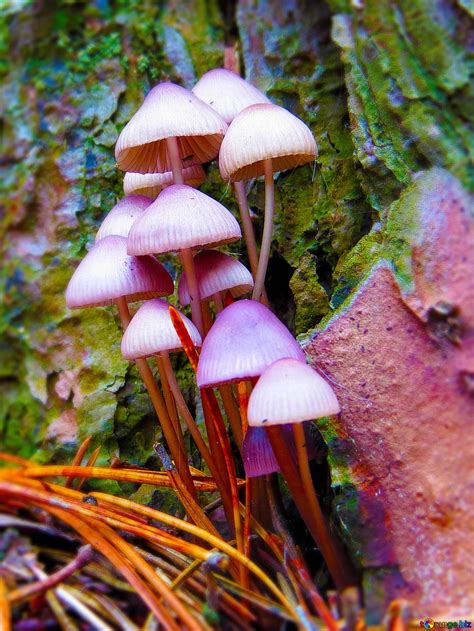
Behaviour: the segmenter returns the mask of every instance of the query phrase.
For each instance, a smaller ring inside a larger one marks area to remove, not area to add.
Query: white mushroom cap
[[[219,167],[223,180],[239,181],[264,175],[264,160],[271,158],[274,172],[287,170],[314,160],[317,155],[316,142],[310,129],[298,118],[285,109],[273,104],[256,104],[245,109],[237,115],[229,127],[221,146],[219,157]]]
[[[264,371],[253,390],[249,400],[248,411],[248,421],[251,426],[267,426],[301,422],[339,413],[340,409],[335,393],[329,384],[314,370],[306,364],[291,358],[284,358],[275,362]]]
[[[269,99],[258,89],[235,73],[228,70],[219,68],[211,70],[204,74],[196,84],[193,89],[193,93],[219,113],[226,123],[230,124],[232,121],[242,110],[251,105],[259,103],[270,103]]]
[[[170,352],[181,350],[182,345],[174,327],[169,312],[169,305],[165,300],[155,299],[146,302],[141,306],[133,317],[124,334],[121,346],[123,356],[127,359],[135,359],[145,357],[165,351]],[[201,346],[201,337],[195,325],[185,316],[180,314],[184,324],[195,346]]]
[[[125,195],[138,194],[146,196],[152,199],[156,198],[163,188],[174,184],[173,172],[167,172],[165,173],[151,173],[147,174],[135,173],[126,173],[124,179],[123,185]],[[185,184],[193,187],[197,187],[205,181],[205,173],[201,165],[195,165],[190,167],[183,169],[182,173]]]
[[[173,185],[164,189],[143,215],[137,220],[130,230],[128,244],[128,253],[135,254],[164,253],[189,248],[208,246],[230,242],[239,239],[241,235],[240,227],[237,221],[225,207],[217,201],[194,188],[184,185]]]
[[[207,162],[216,157],[222,140],[227,129],[227,125],[217,112],[199,99],[192,92],[172,83],[161,83],[150,91],[141,106],[119,135],[115,149],[115,155],[118,167],[124,171],[142,173],[164,173],[172,170],[165,142],[166,138],[174,137],[178,139],[179,153],[184,167]]]

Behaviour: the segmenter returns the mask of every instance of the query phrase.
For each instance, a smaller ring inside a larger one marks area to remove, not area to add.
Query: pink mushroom
[[[245,108],[255,104],[270,102],[266,96],[256,88],[237,74],[227,69],[213,69],[203,75],[192,90],[198,97],[217,111],[228,124]],[[233,184],[240,211],[244,235],[253,277],[257,277],[258,257],[256,242],[243,181],[238,181]]]
[[[143,195],[127,195],[116,204],[109,212],[103,221],[96,235],[96,242],[111,235],[127,237],[131,227],[134,222],[146,209],[150,205],[151,200]]]
[[[233,120],[242,110],[251,105],[259,103],[270,103],[269,99],[259,90],[247,81],[234,72],[221,68],[217,68],[207,72],[201,77],[192,90],[196,96],[211,107],[220,114],[227,124],[230,124]]]
[[[241,381],[260,376],[269,365],[283,357],[291,357],[300,362],[305,362],[305,356],[299,345],[289,331],[267,307],[255,301],[241,300],[225,308],[218,316],[215,323],[203,343],[197,371],[197,380],[199,388],[212,387],[222,384]]]
[[[252,276],[246,267],[236,259],[231,256],[215,250],[203,250],[194,257],[194,262],[201,300],[214,300],[217,309],[221,311],[223,307],[221,292],[229,290],[234,298],[242,296],[250,292],[253,287],[253,280]],[[178,285],[178,297],[182,305],[189,305],[190,299],[186,274],[182,273]]]
[[[127,253],[127,238],[111,235],[98,240],[82,261],[72,276],[66,291],[66,305],[71,308],[110,305],[116,302],[124,331],[131,320],[127,301],[137,301],[172,294],[174,287],[172,279],[164,267],[153,256],[132,256]],[[148,391],[180,475],[189,492],[195,497],[196,493],[185,454],[180,444],[161,393],[145,359],[136,359],[137,366]]]
[[[140,173],[165,173],[172,170],[175,183],[183,183],[181,168],[207,162],[216,157],[227,127],[226,123],[216,112],[188,90],[172,83],[165,82],[154,87],[147,95],[142,105],[122,131],[116,143],[115,154],[118,167],[124,171]]]
[[[121,301],[135,301],[173,294],[174,287],[172,278],[163,266],[154,257],[148,256],[141,257],[131,256],[127,253],[127,238],[111,235],[98,240],[82,261],[74,273],[68,285],[66,292],[66,305],[71,308],[108,305]]]
[[[340,413],[340,408],[336,396],[328,382],[309,366],[295,359],[283,358],[270,365],[261,376],[250,397],[248,408],[248,419],[249,425],[255,426],[297,423]]]
[[[330,385],[315,371],[304,363],[291,358],[282,358],[274,363],[265,370],[254,388],[249,400],[248,411],[248,421],[250,426],[265,427],[270,439],[276,459],[286,479],[293,497],[300,512],[319,548],[338,587],[342,588],[352,584],[354,579],[351,567],[337,541],[333,536],[322,512],[313,484],[309,467],[305,433],[302,422],[338,413],[340,408],[336,397]],[[298,464],[298,468],[295,467],[288,449],[288,439],[282,430],[283,424],[293,424]]]
[[[274,187],[273,172],[290,169],[314,160],[317,154],[316,142],[310,130],[302,121],[286,110],[276,105],[263,103],[250,106],[241,112],[232,122],[223,141],[219,156],[219,169],[224,180],[233,182],[260,176],[265,176],[265,218],[260,257],[253,295],[254,299],[261,300],[270,251],[274,208]]]
[[[164,189],[143,215],[136,222],[130,231],[128,249],[131,254],[162,253],[180,251],[183,268],[187,276],[193,320],[202,335],[203,324],[199,298],[199,290],[195,272],[192,249],[226,243],[239,239],[241,235],[240,228],[232,214],[217,201],[197,190],[185,185],[173,185]]]
[[[148,174],[134,173],[125,173],[123,185],[125,195],[137,194],[144,195],[155,200],[162,189],[174,183],[173,173],[170,171],[165,173],[152,173]],[[201,165],[198,164],[193,166],[185,168],[182,172],[184,183],[193,187],[197,187],[205,181],[205,173]]]
[[[182,418],[185,422],[204,460],[215,478],[220,478],[220,473],[187,405],[173,371],[169,355],[171,353],[182,350],[182,345],[171,320],[168,303],[160,299],[154,299],[146,302],[141,306],[132,319],[124,334],[121,347],[123,356],[128,359],[136,359],[152,356],[156,357],[162,378],[169,387]],[[181,319],[189,334],[190,340],[195,346],[200,347],[202,342],[200,334],[192,322],[184,315],[180,314]]]
[[[221,392],[230,396],[231,392],[228,384],[247,380],[260,375],[268,365],[280,357],[291,356],[304,362],[304,353],[285,326],[275,317],[267,307],[255,301],[241,300],[227,307],[220,313],[204,341],[198,365],[197,376],[198,387],[202,388],[219,386]],[[241,419],[228,416],[238,445],[241,446],[243,435]]]

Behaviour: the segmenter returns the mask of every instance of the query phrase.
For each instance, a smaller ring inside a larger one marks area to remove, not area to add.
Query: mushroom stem
[[[234,183],[234,189],[240,213],[249,262],[251,272],[254,279],[256,279],[258,267],[258,253],[254,231],[249,209],[248,202],[243,182],[239,181]],[[262,292],[261,302],[266,305],[268,305],[268,299],[264,288],[263,287]]]
[[[265,206],[264,227],[261,246],[260,255],[254,289],[252,297],[255,300],[261,301],[264,288],[265,278],[267,270],[271,244],[273,224],[274,204],[274,185],[272,159],[268,158],[264,160],[265,188]]]
[[[220,292],[217,292],[212,296],[216,310],[217,313],[219,313],[224,309],[224,305],[221,294]]]
[[[187,278],[192,317],[194,323],[203,337],[204,335],[204,326],[200,302],[199,289],[192,252],[191,248],[187,248],[180,251],[180,255],[183,268]]]
[[[160,355],[155,355],[156,360],[163,392],[166,407],[182,449],[186,452],[183,435],[177,412],[174,398],[170,386],[162,358]]]
[[[277,424],[266,428],[274,452],[281,470],[284,476],[297,507],[306,525],[318,547],[338,588],[342,589],[356,583],[353,573],[345,556],[330,532],[316,496],[314,504],[308,501],[307,490],[291,458],[283,432]],[[297,443],[304,445],[304,432],[302,444],[299,436]]]
[[[219,386],[219,392],[221,396],[228,421],[232,429],[233,436],[240,453],[242,449],[243,434],[241,417],[238,406],[233,394],[230,384],[227,384]]]
[[[199,289],[196,277],[194,263],[192,254],[192,250],[188,248],[180,251],[181,261],[188,280],[188,287],[190,299],[192,318],[201,335],[205,334],[202,315],[200,305]],[[176,137],[166,138],[166,146],[175,184],[183,184],[184,182],[182,171],[182,163],[179,152],[178,141]]]
[[[167,410],[161,393],[157,385],[146,359],[137,359],[136,362],[140,375],[146,387],[162,428],[163,434],[167,442],[178,472],[190,494],[196,499],[197,495],[187,461],[186,455],[180,444]],[[131,318],[126,299],[123,297],[117,299],[117,303],[120,319],[124,332],[130,322]]]
[[[166,139],[166,147],[171,165],[171,169],[173,174],[173,179],[175,184],[184,184],[184,180],[182,172],[182,162],[179,154],[179,150],[178,141],[176,137],[170,137]]]
[[[173,395],[180,414],[186,424],[193,439],[219,488],[223,503],[232,515],[232,502],[227,487],[213,458],[210,451],[204,441],[184,398],[172,368],[168,353],[162,352],[161,358],[171,391]]]
[[[237,201],[239,207],[243,230],[248,256],[250,268],[254,279],[256,278],[258,266],[258,254],[255,236],[254,232],[243,181],[234,182],[234,190]]]
[[[201,303],[202,317],[203,315],[204,332],[206,336],[212,326],[213,322],[211,311],[209,307],[209,303],[203,300]]]

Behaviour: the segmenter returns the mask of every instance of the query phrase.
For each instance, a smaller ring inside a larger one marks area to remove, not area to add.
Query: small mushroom
[[[199,298],[199,289],[196,277],[192,252],[192,248],[196,248],[226,243],[239,239],[241,235],[240,227],[231,213],[217,201],[197,190],[185,185],[173,185],[164,189],[143,215],[135,223],[130,230],[128,248],[131,254],[165,253],[179,250],[184,271],[187,275],[193,321],[202,335],[203,333],[203,324]]]
[[[215,250],[203,250],[194,257],[194,262],[201,300],[213,300],[218,311],[222,310],[223,306],[221,292],[229,290],[234,299],[250,292],[253,287],[253,280],[252,276],[246,267],[236,259],[231,256]],[[186,274],[184,272],[179,279],[178,288],[178,295],[180,302],[183,306],[188,305],[190,300]]]
[[[197,380],[199,388],[212,387],[222,384],[247,380],[259,376],[275,361],[284,357],[290,357],[305,364],[305,356],[297,342],[288,330],[269,309],[260,303],[249,300],[241,300],[226,307],[218,316],[212,328],[203,343],[197,371]]]
[[[251,105],[259,103],[270,103],[269,99],[259,90],[247,81],[234,72],[221,68],[217,68],[206,72],[199,80],[193,88],[192,91],[197,97],[217,111],[227,124],[230,124],[233,120],[242,110]]]
[[[123,185],[125,195],[139,194],[144,195],[154,200],[164,188],[174,183],[173,173],[170,171],[165,173],[152,173],[148,174],[134,173],[125,173]],[[199,187],[205,180],[205,173],[200,164],[185,168],[182,172],[184,183],[193,187]]]
[[[297,423],[336,414],[340,411],[339,404],[333,390],[327,381],[308,365],[294,359],[284,358],[275,362],[265,370],[253,390],[249,400],[248,411],[248,421],[251,426],[266,426],[281,424]]]
[[[161,376],[168,384],[181,416],[185,422],[204,460],[208,466],[213,476],[220,475],[208,447],[204,441],[184,398],[171,365],[169,354],[182,350],[182,345],[171,320],[168,303],[164,300],[155,299],[146,302],[138,310],[132,319],[124,334],[121,347],[123,356],[128,359],[135,359],[156,356]],[[202,342],[200,334],[194,324],[184,315],[180,314],[181,319],[189,334],[191,342],[199,348]]]
[[[265,217],[260,256],[253,295],[256,300],[261,299],[268,262],[271,243],[274,206],[274,188],[273,173],[293,168],[314,160],[317,154],[316,142],[309,128],[298,118],[283,108],[269,103],[250,105],[239,114],[231,124],[222,143],[219,158],[219,169],[224,180],[234,182],[264,175],[265,179]]]
[[[123,237],[110,235],[96,242],[75,271],[68,285],[66,292],[66,305],[71,308],[108,305],[113,304],[122,299],[130,302],[168,295],[172,294],[174,289],[173,280],[161,263],[151,256],[136,257],[127,254],[127,239]]]
[[[313,484],[308,461],[305,432],[302,423],[308,420],[338,413],[340,409],[337,399],[330,385],[312,368],[301,362],[291,358],[282,358],[267,368],[255,386],[249,400],[248,411],[248,420],[249,426],[266,428],[276,458],[301,515],[319,548],[338,587],[342,588],[352,584],[354,579],[351,567],[337,541],[333,536],[322,512]],[[288,448],[288,439],[281,427],[292,423],[296,448],[298,467],[295,466]]]
[[[216,111],[203,102],[189,90],[169,82],[165,82],[156,86],[149,92],[141,106],[119,135],[116,145],[115,152],[118,167],[124,171],[136,173],[165,173],[172,170],[175,183],[182,183],[182,168],[210,161],[217,156],[221,143],[228,126]]]
[[[150,198],[143,195],[127,195],[116,204],[109,212],[103,221],[96,235],[96,242],[108,236],[114,235],[127,238],[131,227],[137,218],[144,212],[151,202]]]

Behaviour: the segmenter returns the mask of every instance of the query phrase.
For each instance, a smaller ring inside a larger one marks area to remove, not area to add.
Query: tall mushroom
[[[125,195],[137,194],[146,196],[154,200],[164,188],[174,183],[173,173],[169,171],[165,173],[152,173],[148,174],[134,173],[125,173],[123,184]],[[184,168],[182,172],[184,183],[193,187],[199,187],[205,180],[205,173],[201,165],[197,164],[190,167]]]
[[[135,223],[129,232],[128,251],[132,254],[163,254],[168,252],[179,251],[188,282],[193,320],[202,335],[204,330],[199,297],[199,290],[195,272],[192,249],[226,243],[237,240],[241,237],[240,227],[231,213],[217,201],[197,190],[185,185],[173,185],[164,189],[143,215]]]
[[[117,304],[122,325],[125,331],[130,321],[128,303],[172,294],[174,287],[172,279],[164,267],[152,256],[131,256],[127,254],[127,238],[111,235],[98,240],[81,262],[71,278],[66,291],[66,305],[71,308],[98,306]],[[191,494],[195,497],[195,490],[185,454],[180,445],[160,391],[145,359],[137,359],[137,366],[149,393],[180,476]]]
[[[226,69],[213,69],[204,74],[196,84],[192,91],[202,100],[218,112],[228,125],[229,125],[240,112],[251,105],[262,103],[270,103],[269,99],[259,90],[234,72]],[[239,207],[251,271],[254,278],[256,277],[258,264],[258,253],[244,185],[242,181],[234,181],[234,190]]]
[[[115,153],[118,167],[125,171],[141,173],[161,173],[172,172],[174,183],[180,185],[184,183],[182,169],[192,165],[205,163],[215,158],[227,128],[225,121],[211,108],[188,90],[172,83],[166,82],[154,87],[146,97],[142,105],[122,131],[116,143]],[[190,290],[192,297],[191,305],[194,321],[202,333],[202,319],[199,308],[199,297],[196,283],[190,281]],[[181,255],[183,266],[188,269],[192,268],[192,257],[189,249],[184,249]]]
[[[258,104],[248,107],[235,117],[229,128],[222,144],[219,156],[219,169],[224,180],[234,182],[264,175],[265,179],[265,212],[264,227],[258,269],[256,277],[253,298],[257,300],[261,299],[270,252],[274,209],[274,172],[290,169],[314,160],[317,154],[316,142],[309,128],[298,118],[283,108],[272,104]]]
[[[164,373],[181,416],[187,426],[194,441],[217,483],[222,494],[226,494],[226,485],[210,451],[203,439],[199,429],[187,405],[173,371],[169,354],[182,350],[182,344],[172,323],[167,302],[161,299],[154,299],[146,302],[140,307],[133,317],[123,336],[121,347],[123,356],[131,360],[155,356],[160,367],[160,372]],[[190,341],[195,347],[200,347],[202,342],[200,334],[192,322],[181,313],[181,319],[188,332]]]
[[[264,427],[269,435],[276,458],[285,477],[300,512],[319,548],[338,587],[342,589],[354,582],[353,572],[339,545],[332,535],[321,509],[313,485],[309,466],[303,422],[325,416],[337,414],[340,410],[337,399],[330,385],[315,371],[304,363],[291,358],[282,358],[271,365],[263,373],[254,388],[249,400],[248,413],[249,426]],[[288,443],[279,426],[293,424],[300,478],[296,473],[287,447]]]

